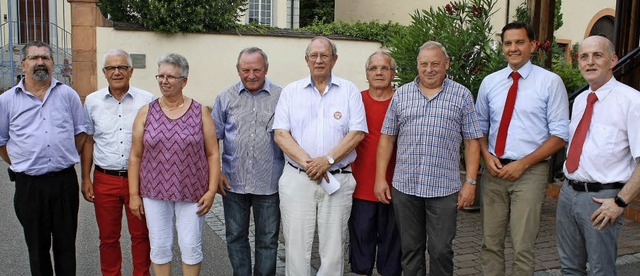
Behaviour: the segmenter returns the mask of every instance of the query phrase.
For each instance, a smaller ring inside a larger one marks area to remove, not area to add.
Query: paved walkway
[[[481,275],[481,271],[479,259],[481,243],[480,213],[462,211],[458,213],[458,225],[456,237],[453,243],[455,255],[454,260],[454,275]],[[555,209],[557,201],[548,196],[543,206],[541,228],[536,244],[536,276],[553,275],[561,275],[556,245]],[[640,270],[640,224],[626,219],[618,243],[618,275],[637,275]],[[220,237],[224,240],[224,220],[221,197],[218,195],[215,201],[213,211],[208,214],[207,222]],[[284,242],[281,234],[278,258],[278,275],[284,275]],[[507,237],[506,246],[506,266],[508,272],[511,266],[512,256],[511,241]],[[320,263],[317,248],[317,238],[312,255],[312,274],[314,274]],[[350,272],[348,260],[345,260],[345,267],[346,275],[356,275]],[[253,235],[253,224],[250,231]]]

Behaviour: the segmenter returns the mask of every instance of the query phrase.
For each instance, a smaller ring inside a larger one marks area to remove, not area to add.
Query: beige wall
[[[304,59],[304,51],[311,38],[290,38],[258,36],[195,34],[167,36],[151,32],[133,31],[117,31],[111,28],[97,27],[98,88],[108,86],[100,69],[103,65],[103,54],[111,48],[121,48],[133,54],[146,54],[146,69],[135,69],[131,81],[132,85],[148,90],[159,96],[159,89],[154,77],[157,73],[157,61],[160,56],[170,52],[180,53],[186,57],[190,65],[189,81],[185,89],[185,95],[192,97],[202,103],[211,106],[218,93],[239,80],[235,67],[238,53],[244,48],[254,46],[262,48],[268,54],[270,66],[267,77],[282,86],[307,76],[309,72]],[[378,42],[335,40],[339,57],[333,71],[336,75],[352,81],[362,90],[367,89],[364,66],[367,57],[381,46]]]
[[[590,29],[590,22],[596,20],[605,14],[614,13],[610,15],[615,16],[615,12],[616,0],[562,0],[563,26],[558,30],[555,33],[556,38],[571,40],[571,43],[581,42]]]
[[[287,7],[287,3],[291,0],[272,0],[272,26],[280,28],[288,28],[287,23],[287,16],[288,12]],[[241,15],[238,19],[239,22],[243,24],[247,22],[247,14],[246,10],[245,13]]]
[[[422,0],[407,0],[399,1],[377,0],[335,0],[335,19],[349,22],[377,20],[381,22],[393,21],[408,26],[411,22],[411,16],[417,10],[442,7],[451,2],[450,0],[432,0],[428,1]],[[494,32],[498,33],[507,21],[507,14],[506,9],[507,1],[510,1],[509,16],[509,21],[513,20],[515,13],[515,8],[526,0],[497,0],[496,6],[493,10],[497,12],[493,15],[491,22],[493,26]]]
[[[335,16],[336,20],[349,21],[347,22],[378,20],[382,22],[392,21],[407,25],[411,23],[410,15],[417,9],[429,9],[430,6],[436,7],[443,6],[450,2],[449,0],[409,0],[399,1],[377,0],[336,0],[335,8],[336,6]],[[590,23],[596,15],[607,9],[615,10],[616,0],[562,0],[562,8],[564,25],[555,33],[556,38],[569,40],[573,43],[582,41]],[[491,21],[493,26],[494,32],[499,33],[501,29],[506,23],[514,20],[515,16],[515,9],[522,3],[526,2],[526,0],[497,0],[495,11],[497,11],[493,16]],[[509,4],[509,11],[508,16],[506,10],[507,4]]]

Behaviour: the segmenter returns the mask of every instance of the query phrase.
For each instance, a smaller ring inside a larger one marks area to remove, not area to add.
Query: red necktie
[[[571,173],[577,170],[579,163],[583,145],[589,128],[592,116],[594,103],[598,100],[597,96],[593,91],[588,95],[586,108],[582,117],[577,127],[571,142],[569,150],[567,157],[566,166],[568,172]]]
[[[496,156],[500,157],[504,154],[507,135],[515,104],[517,94],[518,86],[518,81],[521,76],[519,73],[514,71],[511,75],[513,82],[508,92],[502,116],[498,130],[497,138],[495,148],[495,152]]]

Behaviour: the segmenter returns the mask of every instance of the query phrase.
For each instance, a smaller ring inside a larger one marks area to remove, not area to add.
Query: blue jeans
[[[250,275],[275,275],[280,221],[279,200],[278,192],[272,195],[239,194],[226,191],[227,196],[223,197],[223,201],[226,229],[226,237],[228,253],[234,273],[233,275],[243,276]],[[251,263],[251,250],[248,239],[250,222],[250,214],[252,206],[255,226],[255,263],[252,274]]]
[[[565,181],[559,196],[556,215],[557,231],[557,242],[561,266],[563,275],[587,275],[586,262],[590,264],[591,275],[616,275],[617,240],[622,226],[622,216],[618,217],[613,226],[607,225],[602,231],[598,230],[597,226],[593,226],[590,217],[601,205],[593,201],[592,197],[603,198],[614,198],[620,190],[616,189],[609,189],[596,192],[581,192],[573,190]]]

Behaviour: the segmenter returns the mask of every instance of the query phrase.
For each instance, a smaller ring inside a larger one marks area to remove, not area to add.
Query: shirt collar
[[[129,89],[123,96],[122,100],[123,100],[128,97],[133,98],[135,98],[133,91],[135,90],[133,88],[130,84]],[[104,89],[103,93],[105,94],[102,96],[106,99],[111,98],[115,99],[115,98],[110,92],[109,87],[108,87]]]
[[[598,102],[603,100],[609,95],[612,90],[612,88],[619,82],[612,75],[611,79],[596,91],[592,91],[590,87],[589,90],[595,93],[598,98]]]
[[[517,72],[521,75],[521,78],[526,79],[532,71],[533,69],[533,65],[530,60],[529,61],[516,71]],[[507,66],[503,71],[503,78],[510,78],[511,73],[515,71],[508,65]]]
[[[315,83],[314,85],[311,77],[310,75],[307,79],[306,77],[306,82],[304,83],[304,87],[315,87]],[[336,79],[332,73],[329,80],[329,87],[333,85],[339,86],[339,84],[336,80]]]
[[[24,78],[20,80],[20,81],[16,86],[15,92],[28,92],[24,87],[24,80],[25,80]],[[51,83],[45,95],[45,96],[51,91],[53,87],[57,86],[58,84],[62,84],[61,82],[56,79],[52,77],[51,78]]]
[[[265,77],[265,81],[264,85],[262,89],[258,91],[258,93],[263,92],[263,91],[269,93],[267,94],[271,94],[271,83],[269,79]],[[243,92],[251,93],[247,90],[242,82],[240,81],[238,84],[238,89],[237,93],[240,94]]]

